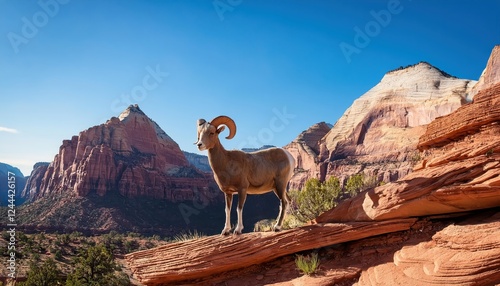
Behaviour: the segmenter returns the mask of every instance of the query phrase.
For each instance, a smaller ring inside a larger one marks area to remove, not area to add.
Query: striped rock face
[[[331,176],[343,178],[361,172],[385,182],[394,181],[411,172],[415,163],[415,152],[419,137],[424,134],[426,126],[436,118],[449,114],[467,102],[469,93],[475,81],[455,78],[425,62],[388,72],[377,85],[354,101],[332,128],[318,141],[313,143],[298,138],[286,147],[296,157],[296,161],[303,164],[296,167],[301,171],[292,180],[292,186],[299,187],[310,177],[325,179]]]

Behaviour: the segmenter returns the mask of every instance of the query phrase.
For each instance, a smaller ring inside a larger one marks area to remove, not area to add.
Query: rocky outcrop
[[[489,88],[500,81],[500,45],[496,45],[493,49],[488,62],[479,79],[472,89],[469,96],[471,100],[480,90]]]
[[[418,146],[423,152],[423,158],[412,173],[398,181],[378,187],[341,204],[334,209],[316,218],[317,222],[373,220],[379,220],[455,212],[500,206],[500,83],[490,88],[479,92],[475,97],[474,102],[460,108],[454,113],[437,119],[428,126],[427,131],[420,139]]]
[[[415,148],[418,142],[418,138],[425,132],[425,126],[438,117],[443,116],[452,112],[465,103],[474,81],[458,79],[449,75],[427,63],[423,62],[415,65],[389,72],[384,76],[380,83],[358,98],[321,140],[316,152],[305,152],[297,157],[297,161],[312,162],[292,179],[292,185],[299,186],[303,184],[304,179],[313,176],[323,180],[333,175],[342,179],[351,175],[362,172],[369,176],[375,177],[379,181],[387,182],[396,180],[406,175],[411,171],[416,160]],[[313,142],[310,146],[317,146],[318,142]]]
[[[40,187],[45,174],[50,163],[48,162],[37,162],[33,167],[33,169],[30,175],[22,192],[22,197],[27,199],[28,200],[32,200],[35,198],[37,191]]]
[[[404,219],[374,223],[358,223],[313,225],[276,233],[254,233],[237,236],[222,237],[218,236],[205,237],[195,241],[179,242],[149,250],[141,251],[126,255],[128,266],[139,280],[146,285],[158,285],[164,283],[172,283],[199,278],[220,273],[226,271],[242,268],[272,260],[279,257],[309,249],[322,247],[337,243],[364,238],[370,236],[409,229],[416,219]]]
[[[305,182],[308,178],[321,176],[317,166],[321,159],[322,147],[319,143],[321,139],[329,132],[332,127],[331,125],[324,122],[320,122],[312,126],[307,130],[303,132],[295,139],[284,147],[284,149],[288,150],[296,160],[295,174],[289,185],[289,188],[294,189],[299,189]]]
[[[71,192],[79,196],[86,196],[92,193],[103,196],[110,192],[114,192],[130,198],[137,197],[146,197],[173,201],[188,200],[196,196],[196,192],[208,192],[213,183],[211,176],[204,173],[191,166],[175,141],[171,138],[153,121],[145,115],[137,105],[131,105],[118,117],[113,117],[104,124],[92,127],[81,132],[78,136],[74,136],[69,140],[64,140],[53,162],[34,171],[34,176],[25,192],[29,199],[34,200],[49,195]]]
[[[447,226],[433,235],[431,239],[419,243],[415,245],[406,245],[394,253],[392,261],[372,266],[361,272],[357,285],[382,286],[391,282],[396,285],[413,285],[418,281],[418,285],[495,285],[500,282],[500,240],[499,236],[500,222],[500,212],[489,217],[483,218],[481,216],[472,218],[460,223]]]

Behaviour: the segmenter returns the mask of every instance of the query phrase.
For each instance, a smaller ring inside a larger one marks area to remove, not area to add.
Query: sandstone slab
[[[401,219],[372,223],[359,222],[335,224],[319,224],[302,227],[277,233],[253,233],[227,237],[211,236],[191,241],[174,243],[149,250],[136,252],[126,256],[127,263],[137,279],[147,285],[158,285],[162,283],[172,283],[204,277],[269,261],[282,256],[302,251],[386,233],[409,229],[416,220],[412,219]]]

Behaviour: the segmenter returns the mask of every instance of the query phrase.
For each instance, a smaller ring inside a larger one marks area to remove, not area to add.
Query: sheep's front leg
[[[231,194],[225,193],[225,203],[226,203],[225,207],[225,211],[226,217],[225,226],[221,234],[222,235],[228,235],[230,234],[231,226],[230,218],[233,195]]]
[[[244,189],[239,192],[238,193],[238,199],[239,199],[238,203],[237,212],[238,218],[238,222],[237,226],[234,231],[235,232],[233,233],[238,235],[242,233],[243,228],[244,228],[242,219],[243,207],[246,200],[247,192],[246,194],[246,189]]]

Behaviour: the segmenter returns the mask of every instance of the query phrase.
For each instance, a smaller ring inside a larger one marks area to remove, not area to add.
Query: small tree
[[[73,273],[69,275],[65,285],[70,286],[86,286],[90,285],[95,286],[108,286],[129,285],[130,282],[127,276],[122,273],[115,275],[115,270],[117,267],[110,252],[106,248],[103,244],[100,244],[95,246],[91,246],[86,249],[82,249],[79,254],[75,259],[75,269]]]
[[[356,196],[359,193],[370,188],[377,187],[380,183],[375,176],[366,176],[362,173],[358,173],[349,177],[346,183],[345,187],[345,191],[352,197]]]
[[[359,173],[349,177],[346,183],[345,188],[346,192],[352,197],[353,197],[363,190],[364,182],[364,177],[363,173]]]
[[[35,262],[30,262],[30,267],[27,273],[27,280],[19,284],[23,286],[48,286],[59,285],[60,280],[59,277],[61,273],[57,267],[55,261],[50,258],[44,262],[40,265],[39,263]]]

